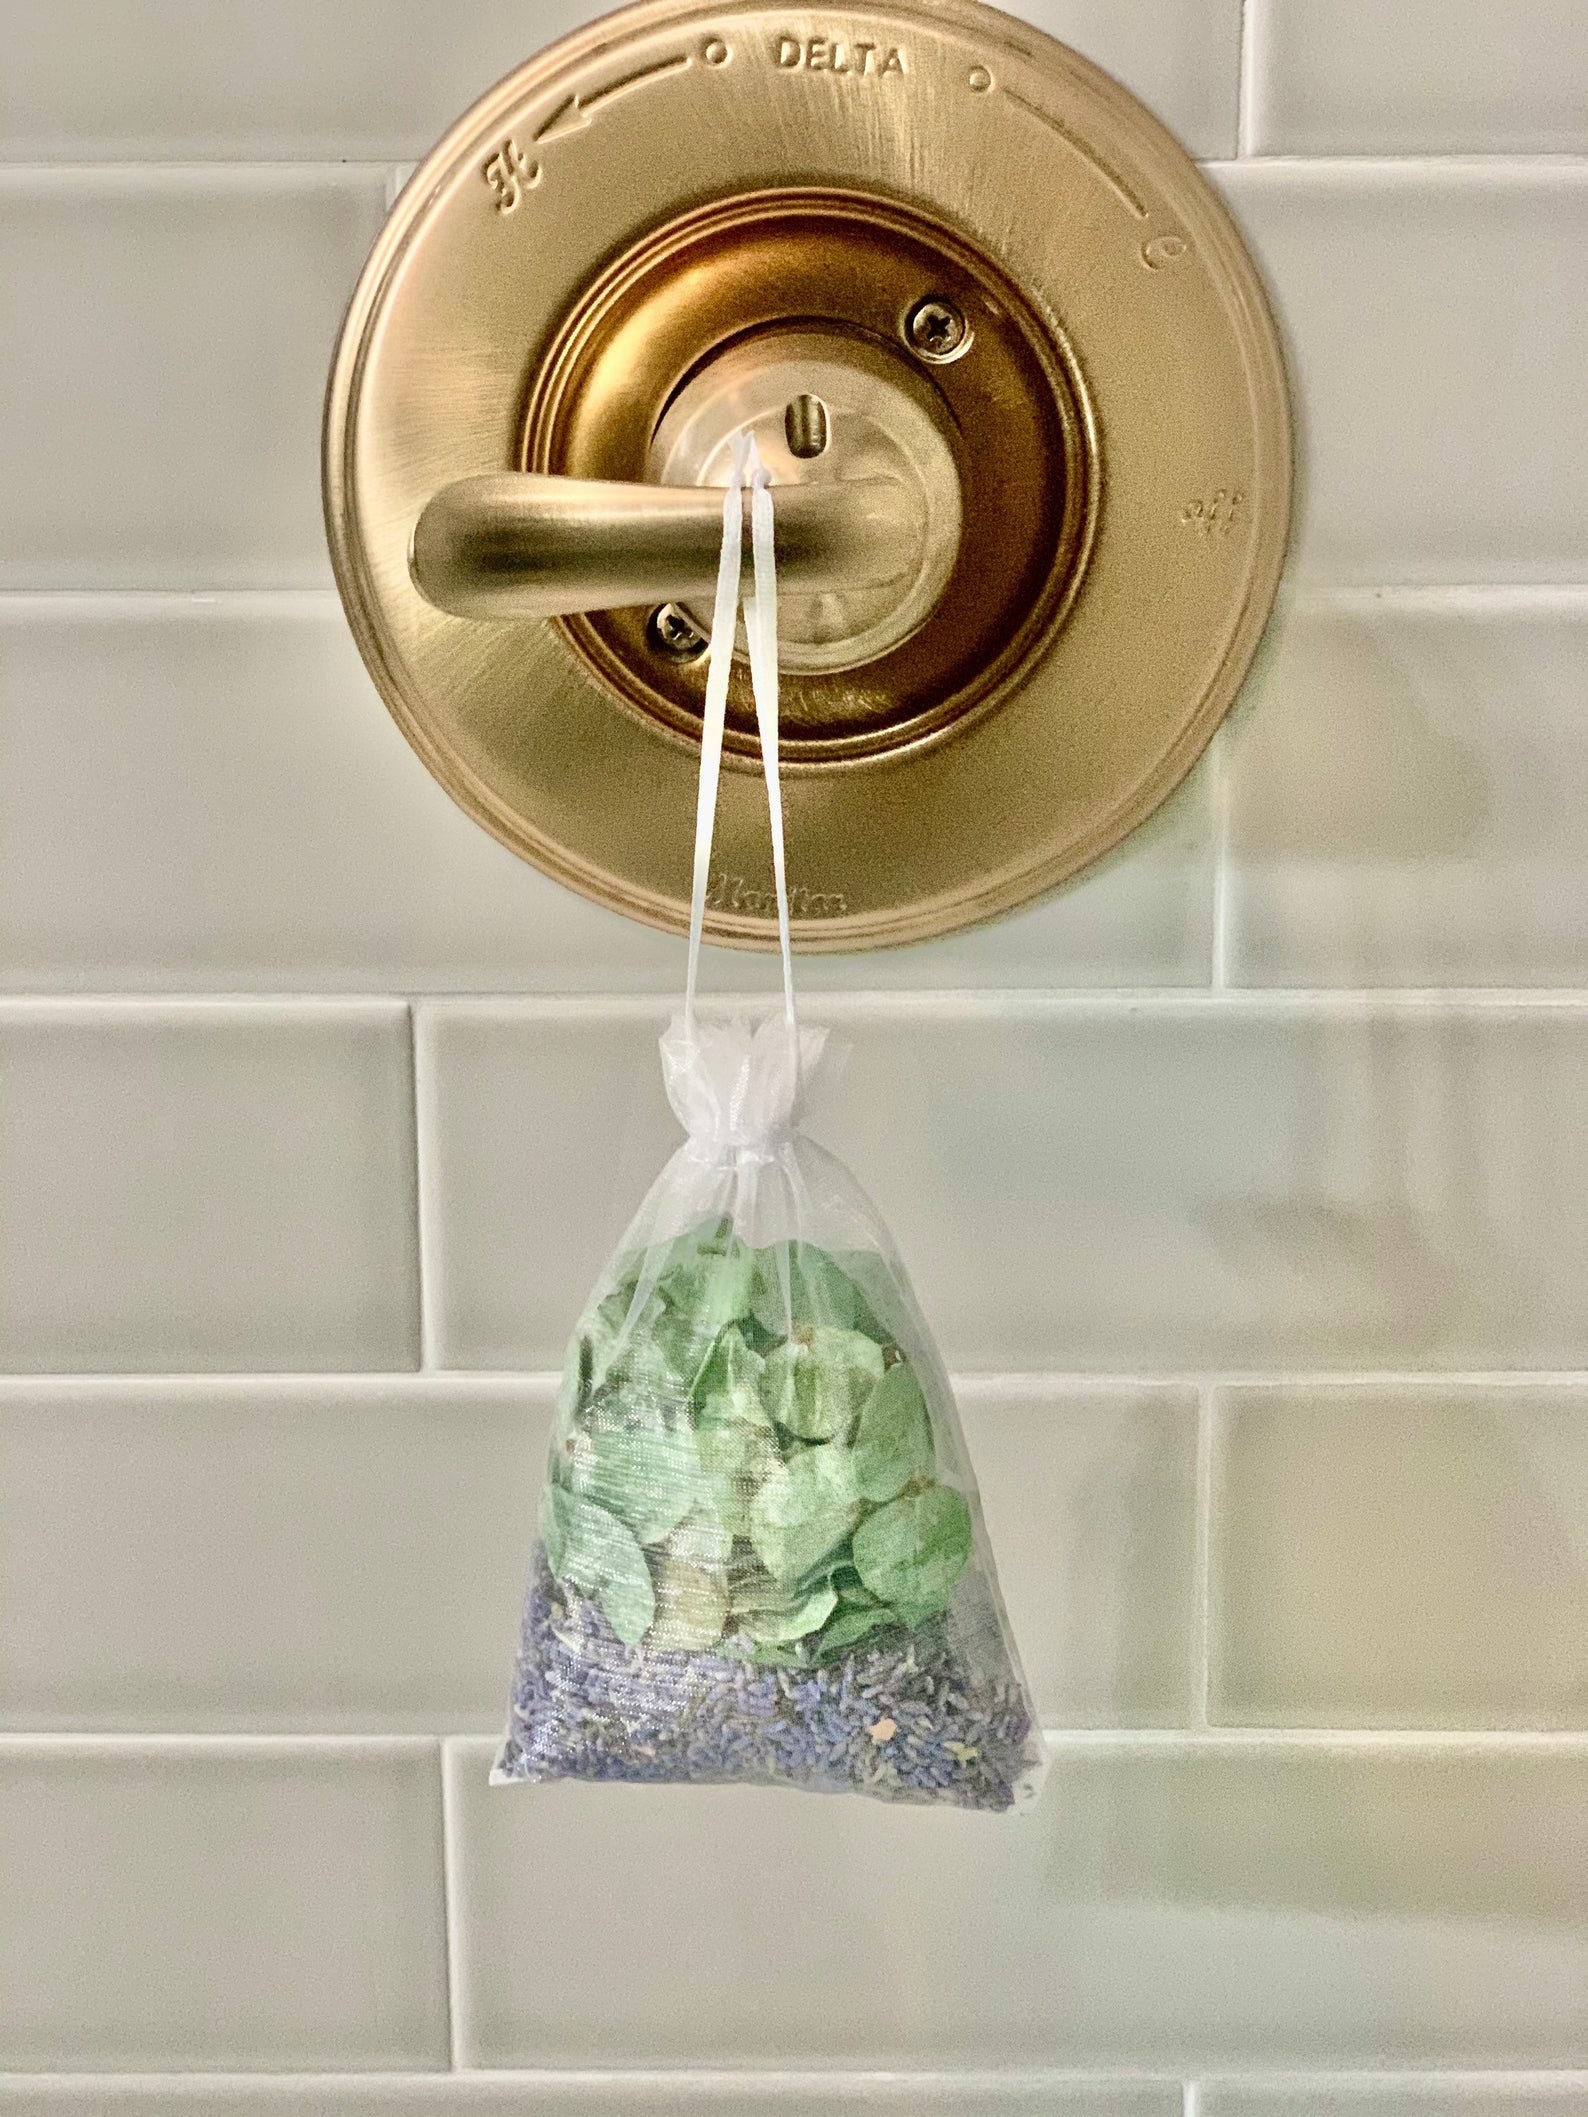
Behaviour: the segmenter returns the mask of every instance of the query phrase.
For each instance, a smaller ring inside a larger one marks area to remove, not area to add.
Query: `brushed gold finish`
[[[461,617],[542,619],[586,611],[711,595],[722,538],[725,489],[589,480],[522,473],[461,479],[429,500],[415,528],[410,563],[415,584],[435,607]],[[889,589],[918,576],[927,538],[925,511],[916,489],[894,478],[779,487],[774,505],[780,581],[796,597]]]
[[[685,927],[704,665],[687,641],[706,584],[691,564],[644,579],[646,606],[495,620],[450,615],[425,599],[409,570],[410,542],[429,502],[464,481],[530,475],[659,485],[670,460],[707,516],[725,435],[749,418],[773,470],[785,522],[802,506],[838,536],[868,472],[832,383],[858,373],[916,437],[881,468],[897,489],[946,459],[960,510],[955,531],[922,486],[908,499],[921,539],[893,581],[786,575],[804,637],[786,639],[786,719],[785,796],[796,946],[829,950],[912,940],[992,915],[1064,880],[1119,840],[1183,778],[1234,696],[1272,604],[1288,530],[1290,446],[1282,364],[1258,277],[1222,205],[1165,130],[1119,86],[1062,46],[972,0],[890,0],[830,16],[743,1],[647,0],[555,44],[485,96],[424,162],[396,205],[355,291],[329,382],[325,456],[326,517],[337,578],[361,650],[399,725],[448,790],[502,841],[576,889],[657,926]],[[733,946],[775,945],[766,820],[746,684],[735,676],[708,931]],[[787,408],[804,393],[825,406],[827,444],[804,456]],[[560,560],[636,587],[620,549]],[[738,361],[740,390],[777,370],[751,411],[724,383]],[[935,594],[920,589],[929,546],[943,577]]]
[[[831,762],[898,749],[944,730],[995,696],[1061,615],[1080,583],[1099,496],[1084,394],[1060,339],[986,255],[970,250],[946,225],[874,194],[780,190],[717,201],[652,230],[589,284],[545,352],[530,391],[523,460],[536,469],[578,476],[700,477],[702,452],[673,438],[699,397],[712,438],[741,396],[775,484],[881,472],[921,484],[930,537],[922,576],[904,602],[826,613],[780,598],[783,753],[792,764]],[[570,621],[566,633],[593,673],[645,717],[696,741],[704,699],[704,672],[655,661],[636,615],[601,612]],[[812,461],[794,457],[771,407],[798,374],[843,389],[845,414],[827,451]],[[976,354],[962,363],[935,363],[908,345],[908,326],[923,283],[953,302],[978,333]],[[730,690],[727,746],[753,760],[759,747],[747,681]]]
[[[676,394],[659,423],[648,454],[647,472],[667,486],[725,479],[734,441],[752,433],[771,476],[779,569],[779,662],[784,671],[848,671],[873,662],[916,632],[941,600],[959,555],[963,524],[961,487],[951,435],[937,397],[902,365],[858,340],[804,330],[753,333],[713,359]],[[890,570],[824,568],[824,579],[807,579],[798,561],[801,512],[823,494],[827,506],[850,507],[861,492],[870,495],[867,548],[884,561],[888,534],[878,499],[887,492],[896,524]],[[821,393],[826,424],[824,446],[804,454],[790,444],[787,412],[803,388]],[[693,612],[698,624],[709,625],[709,603]]]

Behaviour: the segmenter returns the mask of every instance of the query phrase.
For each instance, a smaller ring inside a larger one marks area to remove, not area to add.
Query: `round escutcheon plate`
[[[659,927],[687,926],[702,668],[659,651],[644,608],[533,622],[461,619],[431,607],[409,577],[410,537],[427,500],[454,480],[520,470],[637,481],[686,461],[695,406],[775,374],[849,377],[855,426],[877,458],[920,434],[921,476],[957,484],[956,539],[903,622],[877,623],[875,654],[826,652],[820,606],[792,612],[784,788],[796,946],[830,951],[910,941],[989,917],[1064,881],[1140,823],[1187,773],[1231,701],[1258,642],[1278,581],[1289,519],[1290,441],[1282,362],[1258,277],[1223,207],[1170,135],[1121,87],[1062,46],[970,0],[809,12],[661,0],[612,15],[550,48],[482,98],[415,173],[378,240],[354,295],[330,378],[325,437],[326,518],[337,579],[365,660],[402,730],[452,796],[505,844],[576,890]],[[736,677],[707,931],[729,945],[775,946],[764,786]],[[794,452],[774,475],[823,475]]]

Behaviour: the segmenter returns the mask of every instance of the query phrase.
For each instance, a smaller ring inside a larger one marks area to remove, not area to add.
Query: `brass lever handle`
[[[725,490],[515,473],[465,478],[434,494],[419,517],[410,546],[411,577],[428,602],[456,616],[523,620],[653,603],[711,598],[718,568]],[[780,583],[792,594],[881,586],[912,577],[920,568],[927,527],[922,497],[903,482],[885,477],[773,486]]]

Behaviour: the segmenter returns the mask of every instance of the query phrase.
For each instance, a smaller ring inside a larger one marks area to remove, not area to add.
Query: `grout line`
[[[1331,610],[1365,615],[1384,609],[1441,614],[1503,615],[1510,614],[1581,615],[1588,607],[1588,585],[1577,581],[1490,583],[1468,582],[1332,583],[1299,577],[1284,584],[1288,610]]]
[[[98,1730],[65,1728],[45,1730],[0,1729],[0,1755],[20,1755],[41,1751],[106,1751],[119,1754],[207,1753],[213,1756],[292,1756],[330,1755],[357,1756],[434,1751],[439,1738],[434,1731],[284,1732],[277,1730]]]
[[[1033,1024],[1079,1017],[1137,1016],[1267,1016],[1302,1013],[1377,1019],[1396,1014],[1480,1015],[1501,1013],[1588,1012],[1588,987],[1314,987],[1250,985],[1215,992],[1209,987],[1150,986],[1059,990],[1037,987],[813,989],[800,1002],[813,1021],[832,1023],[1014,1021]],[[421,1016],[466,1013],[507,1022],[647,1024],[665,1020],[676,1003],[667,993],[458,993],[423,994],[418,1001]],[[701,1002],[714,1018],[730,1014],[760,1017],[780,1004],[773,993],[742,993]],[[74,1004],[95,996],[76,995],[38,1004]]]
[[[220,188],[272,182],[284,190],[332,182],[361,184],[386,177],[392,165],[390,156],[329,158],[208,158],[188,156],[106,159],[0,160],[0,187],[51,187],[86,189],[141,180],[153,185],[202,185]]]
[[[40,619],[69,620],[77,616],[103,619],[171,617],[234,613],[264,616],[328,615],[340,611],[340,598],[334,586],[230,587],[0,588],[0,622],[25,622]]]
[[[212,611],[285,615],[335,613],[341,608],[338,590],[329,582],[322,584],[81,587],[0,586],[0,621],[81,615],[120,616],[190,615]],[[1370,611],[1384,607],[1499,614],[1511,611],[1581,613],[1588,605],[1588,581],[1450,582],[1329,582],[1298,575],[1283,584],[1288,607]]]
[[[1514,153],[1448,152],[1421,155],[1384,153],[1303,155],[1284,152],[1254,152],[1247,156],[1199,158],[1197,167],[1216,179],[1236,170],[1258,168],[1293,174],[1310,174],[1324,180],[1347,176],[1460,178],[1486,176],[1508,178],[1521,182],[1548,175],[1588,176],[1588,154],[1579,151]]]
[[[1384,1755],[1485,1753],[1506,1755],[1565,1754],[1588,1758],[1588,1728],[1532,1728],[1360,1727],[1212,1725],[1200,1728],[1073,1728],[1044,1726],[1042,1733],[1049,1747],[1059,1752],[1120,1754],[1147,1753],[1199,1755],[1216,1752],[1379,1753]]]
[[[1264,2090],[1369,2089],[1395,2092],[1473,2088],[1491,2095],[1498,2091],[1528,2092],[1540,2089],[1588,2089],[1588,2070],[1565,2067],[1560,2069],[1431,2067],[1394,2070],[1371,2066],[1358,2069],[1320,2068],[1313,2070],[1258,2066],[1248,2069],[1209,2068],[1193,2084],[1199,2091],[1206,2086],[1235,2084]],[[1415,2117],[1415,2104],[1407,2103],[1408,2117]],[[1306,2105],[1299,2106],[1303,2117]]]
[[[1568,1755],[1588,1759],[1588,1728],[1326,1727],[1322,1726],[1078,1727],[1044,1725],[1043,1739],[1052,1750],[1069,1754],[1141,1755],[1275,1752],[1305,1754],[1344,1752],[1387,1755]],[[465,1752],[494,1755],[500,1744],[500,1731],[317,1732],[166,1730],[149,1731],[70,1729],[0,1731],[0,1759],[41,1754],[186,1755],[226,1758],[359,1758],[379,1755]]]
[[[1034,1025],[1080,1019],[1329,1017],[1367,1022],[1422,1015],[1456,1020],[1546,1014],[1588,1014],[1588,986],[1430,987],[1210,985],[1094,988],[984,987],[819,989],[809,992],[801,1004],[813,1021],[849,1026],[903,1022]],[[294,986],[276,990],[159,988],[0,993],[0,1021],[197,1016],[393,1019],[398,1009],[411,1009],[416,1027],[429,1016],[468,1015],[512,1023],[648,1025],[665,1021],[677,1002],[668,993],[438,991],[407,999],[388,991],[312,990]],[[779,1004],[772,993],[743,993],[701,1001],[713,1018],[732,1014],[759,1018]]]
[[[860,2095],[868,2108],[909,2110],[913,2105],[891,2098],[873,2105],[869,2091],[948,2088],[966,2093],[1180,2086],[1178,2074],[1126,2065],[1115,2068],[837,2067],[643,2065],[544,2068],[477,2066],[457,2069],[467,2082],[527,2090],[526,2111],[543,2107],[538,2097],[564,2089],[641,2097],[632,2107],[676,2114],[687,2106],[682,2097],[702,2096],[700,2108],[734,2112],[782,2106],[762,2101],[768,2092],[792,2091],[797,2104],[829,2112],[833,2096]],[[330,2106],[297,2100],[317,2090],[327,2098],[350,2088],[372,2089],[383,2109],[386,2092],[411,2088],[421,2091],[426,2108],[453,2107],[450,2095],[435,2093],[450,2076],[439,2072],[358,2068],[328,2073],[286,2072],[27,2072],[0,2070],[0,2088],[86,2092],[99,2110],[107,2086],[146,2085],[168,2090],[172,2107],[202,2106],[204,2095],[240,2086],[283,2090],[281,2108]],[[1504,2077],[1570,2080],[1569,2074]],[[0,2094],[0,2110],[12,2104]]]
[[[449,1784],[448,1743],[444,1740],[437,1745],[441,1804],[442,1844],[442,1878],[445,1940],[449,2062],[453,2073],[463,2069],[460,2043],[462,2015],[461,1986],[461,1942],[457,1837],[459,1823]]]
[[[1184,2083],[1182,2093],[1182,2117],[1201,2117],[1201,2083],[1193,2078]]]
[[[1204,1731],[1210,1726],[1212,1610],[1211,1551],[1212,1538],[1217,1400],[1214,1388],[1206,1383],[1198,1391],[1194,1485],[1193,1593],[1190,1642],[1192,1689],[1190,1707],[1192,1727]]]
[[[1255,109],[1256,16],[1260,0],[1241,0],[1239,30],[1237,74],[1236,145],[1237,157],[1243,159],[1254,155]],[[1192,2117],[1189,2107],[1185,2117]]]
[[[863,2096],[869,2109],[873,2090],[992,2092],[1182,2086],[1185,2112],[1200,2111],[1203,2088],[1237,2086],[1249,2091],[1303,2094],[1387,2091],[1410,2098],[1434,2091],[1491,2097],[1572,2094],[1588,2089],[1588,2073],[1582,2070],[1430,2068],[1389,2071],[1381,2068],[1296,2070],[1265,2067],[1211,2070],[1183,2084],[1173,2075],[1126,2066],[1111,2070],[1052,2068],[901,2068],[641,2067],[459,2068],[461,2079],[524,2091],[534,2101],[564,2089],[633,2096],[635,2110],[653,2107],[676,2112],[682,2096],[701,2096],[703,2109],[747,2108],[727,2098],[744,2094],[761,2109],[764,2095],[790,2093],[797,2108],[810,2099],[825,2110],[834,2094]],[[449,2076],[432,2071],[364,2069],[331,2073],[218,2071],[209,2068],[192,2072],[0,2071],[0,2108],[11,2108],[13,2095],[43,2093],[54,2107],[56,2097],[86,2095],[97,2109],[107,2089],[163,2090],[162,2108],[204,2107],[209,2096],[270,2084],[272,2108],[281,2090],[281,2108],[316,2094],[330,2099],[352,2086],[379,2096],[411,2089],[431,2093]],[[890,2097],[876,2107],[908,2108]]]
[[[413,1079],[415,1202],[420,1346],[419,1372],[427,1375],[438,1371],[436,1306],[438,1298],[439,1261],[431,1208],[435,1185],[433,1150],[435,1134],[434,1085],[420,1008],[412,1002],[409,1006]]]
[[[1312,1391],[1376,1389],[1412,1392],[1461,1389],[1510,1390],[1588,1388],[1588,1370],[1507,1368],[1501,1369],[1169,1369],[1139,1372],[1066,1370],[992,1372],[986,1371],[951,1371],[956,1399],[962,1403],[1039,1400],[1048,1395],[1125,1394],[1132,1392],[1216,1388],[1222,1391],[1291,1389]]]
[[[1196,1389],[1400,1390],[1461,1389],[1588,1389],[1588,1370],[1532,1369],[1341,1369],[1103,1371],[1071,1370],[955,1372],[951,1379],[960,1402],[1032,1400],[1051,1395],[1121,1395],[1133,1392]],[[0,1373],[0,1399],[88,1393],[109,1396],[240,1391],[269,1396],[309,1392],[351,1396],[460,1394],[495,1401],[530,1395],[555,1397],[561,1374],[556,1368],[493,1369],[438,1366],[428,1370],[248,1370],[112,1372],[58,1371]]]
[[[248,992],[147,992],[26,994],[0,993],[0,1023],[105,1018],[128,1021],[176,1016],[216,1020],[228,1018],[301,1021],[367,1018],[370,1022],[394,1023],[409,1003],[387,993],[307,992],[293,990],[276,993]]]
[[[1209,761],[1211,820],[1213,839],[1213,893],[1210,945],[1210,984],[1212,992],[1221,993],[1229,990],[1230,890],[1230,791],[1229,724],[1227,720],[1215,734]]]
[[[1510,1728],[1258,1726],[1160,1727],[1073,1727],[1043,1724],[1043,1740],[1054,1751],[1069,1754],[1203,1755],[1218,1752],[1366,1753],[1452,1756],[1465,1753],[1510,1755],[1563,1754],[1588,1759],[1588,1728]],[[495,1754],[500,1736],[478,1732],[450,1734],[445,1738],[448,1750]],[[11,1738],[0,1736],[0,1748]]]

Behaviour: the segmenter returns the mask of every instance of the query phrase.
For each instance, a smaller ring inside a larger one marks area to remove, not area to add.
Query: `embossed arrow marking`
[[[535,144],[549,144],[587,129],[594,113],[607,103],[650,81],[688,67],[692,59],[686,53],[668,58],[591,92],[576,92],[549,117],[534,134]]]

